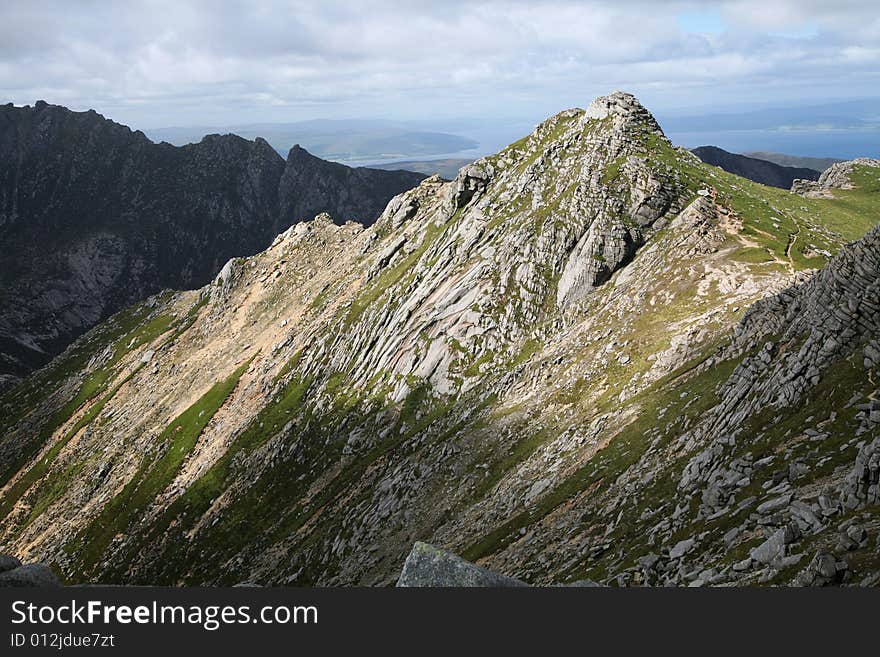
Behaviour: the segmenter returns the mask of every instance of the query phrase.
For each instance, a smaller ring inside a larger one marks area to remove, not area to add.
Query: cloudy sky
[[[3,0],[0,4],[0,101],[26,105],[40,99],[78,109],[92,108],[117,120],[142,129],[174,125],[221,125],[320,118],[452,118],[493,116],[537,119],[569,106],[584,106],[593,96],[619,88],[634,92],[652,109],[669,112],[692,109],[754,108],[878,96],[880,92],[880,14],[876,0],[731,0],[719,2],[622,0],[566,2],[490,2],[445,0],[296,2],[280,0],[193,2],[158,0],[134,2]]]

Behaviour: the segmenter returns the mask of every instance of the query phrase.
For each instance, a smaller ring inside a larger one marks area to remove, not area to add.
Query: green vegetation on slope
[[[163,450],[163,455],[151,463],[146,456],[137,472],[118,495],[105,505],[100,513],[84,531],[67,548],[68,553],[74,555],[82,570],[86,571],[97,563],[109,544],[117,534],[123,532],[132,521],[171,483],[204,429],[234,389],[239,379],[250,364],[250,359],[223,381],[216,384],[196,402],[174,420],[156,440]]]
[[[145,322],[151,309],[146,303],[133,307],[114,316],[98,334],[59,358],[43,372],[38,373],[13,392],[8,402],[19,409],[4,430],[23,418],[40,397],[46,398],[64,382],[84,369],[89,361],[104,349],[112,345],[112,354],[106,362],[86,376],[80,385],[75,396],[54,413],[21,448],[16,459],[4,465],[0,479],[0,483],[6,482],[43,447],[59,427],[68,421],[83,405],[105,392],[115,373],[116,366],[126,354],[155,339],[170,329],[174,320],[170,315],[161,314]],[[0,515],[5,516],[23,490],[20,490],[8,506],[5,499],[0,503]]]
[[[857,451],[856,446],[851,445],[857,409],[847,403],[855,393],[868,394],[874,389],[862,365],[859,352],[829,368],[818,385],[810,390],[797,406],[780,408],[771,406],[749,418],[731,454],[731,459],[749,455],[753,461],[787,452],[787,462],[795,462],[801,456],[818,465],[805,472],[796,482],[799,487],[811,485],[818,487],[838,468],[852,463]],[[654,481],[639,494],[639,503],[627,510],[624,520],[607,539],[613,543],[616,552],[622,549],[627,556],[616,570],[634,565],[638,557],[648,553],[653,548],[647,542],[650,527],[658,518],[642,512],[672,499],[684,463],[680,460],[674,467],[667,467],[662,477]],[[724,542],[724,534],[739,524],[754,507],[746,506],[737,511],[739,502],[765,494],[762,485],[767,479],[755,476],[750,484],[739,489],[730,505],[733,510],[716,518],[695,520],[673,535],[669,542],[674,543],[690,536],[707,534],[700,540],[703,552],[716,551],[720,564],[732,564],[742,559],[766,537],[760,534],[729,549]],[[574,566],[570,572],[571,579],[600,576],[608,571],[610,553],[590,563],[585,561]],[[829,434],[819,445],[802,432],[817,426]],[[877,433],[876,428],[874,432],[861,437],[869,442]],[[698,395],[701,388],[689,386],[691,395]],[[819,453],[828,455],[820,460]]]
[[[599,485],[606,479],[613,481],[624,471],[639,460],[651,443],[654,428],[661,424],[661,418],[669,417],[667,432],[685,426],[696,418],[716,401],[715,391],[718,385],[726,380],[740,359],[718,363],[695,376],[689,374],[695,365],[690,364],[656,382],[632,400],[630,404],[639,409],[634,419],[609,441],[607,445],[544,496],[527,509],[508,520],[463,551],[462,556],[473,561],[490,555],[504,548],[519,537],[519,530],[535,524],[567,501]],[[691,404],[692,397],[681,392],[700,391],[700,402]]]
[[[106,395],[90,407],[74,425],[23,475],[13,484],[0,501],[0,517],[6,517],[17,502],[26,491],[47,472],[63,448],[83,429],[92,423],[99,415],[105,406],[116,394],[121,387],[130,380],[134,373],[127,376]],[[53,481],[52,486],[54,495],[40,495],[37,490],[38,503],[34,507],[24,524],[25,526],[35,517],[48,507],[55,498],[63,492],[63,488],[59,488],[58,481]]]
[[[310,386],[310,381],[293,380],[284,386],[279,394],[254,417],[243,432],[238,435],[223,455],[204,474],[191,484],[181,496],[176,499],[148,529],[144,535],[136,537],[132,551],[139,551],[148,545],[154,545],[164,540],[165,552],[162,559],[163,563],[185,567],[188,544],[183,540],[169,540],[168,532],[172,530],[175,536],[181,535],[190,530],[209,509],[214,501],[233,483],[235,463],[253,453],[292,420]],[[254,529],[258,531],[264,529],[253,524]]]
[[[821,268],[845,243],[859,238],[880,222],[880,214],[876,211],[880,200],[880,175],[875,167],[856,166],[852,177],[853,189],[833,190],[833,198],[807,198],[789,191],[759,184],[698,161],[692,155],[677,150],[656,135],[647,135],[645,143],[646,155],[657,165],[666,167],[680,177],[693,191],[708,185],[717,189],[717,202],[734,212],[742,221],[742,236],[754,243],[756,247],[767,252],[769,258],[789,262],[793,270]],[[745,263],[762,262],[754,250],[740,253]]]

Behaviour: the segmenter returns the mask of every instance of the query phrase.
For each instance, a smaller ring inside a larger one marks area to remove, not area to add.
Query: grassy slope
[[[236,477],[234,463],[264,443],[289,416],[311,417],[308,401],[303,399],[310,383],[293,379],[232,446],[230,453],[191,487],[131,549],[136,550],[160,538],[170,528],[180,539],[169,541],[157,562],[165,564],[164,573],[154,573],[157,582],[174,583],[189,569],[183,580],[193,584],[218,576],[216,563],[236,554],[242,547],[258,543],[264,546],[309,527],[300,537],[303,550],[334,529],[332,519],[323,518],[320,511],[343,494],[369,466],[405,445],[413,430],[353,461],[319,487],[319,494],[311,501],[302,497],[315,480],[315,472],[330,468],[339,456],[337,448],[313,451],[313,447],[327,444],[340,420],[328,416],[302,421],[305,425],[285,438],[306,445],[310,455],[299,462],[311,468],[282,463],[268,469],[222,513],[218,523],[202,529],[197,542],[215,565],[193,559],[191,546],[181,539]],[[519,528],[534,524],[572,498],[616,476],[640,458],[652,439],[670,440],[676,432],[696,421],[715,401],[714,388],[728,376],[737,362],[728,362],[694,376],[687,368],[658,382],[633,401],[641,409],[635,422],[624,428],[596,457],[580,467],[552,492],[540,498],[535,505],[492,531],[468,549],[466,556],[476,558],[494,553],[516,538]],[[845,240],[861,235],[875,220],[864,210],[871,207],[873,190],[862,188],[842,194],[842,201],[803,199],[775,189],[761,186],[683,159],[677,151],[652,148],[653,153],[682,175],[694,193],[708,182],[719,190],[719,198],[743,219],[744,232],[759,244],[742,260],[758,264],[787,257],[792,234],[821,235],[829,251],[835,252]],[[409,268],[436,238],[438,231],[431,229],[415,252],[371,285],[352,306],[346,323],[350,323],[406,274]],[[475,500],[488,493],[504,474],[520,464],[552,434],[527,437],[499,462],[490,462],[487,478],[474,491]],[[422,430],[449,409],[428,410],[428,401],[415,394],[408,399],[412,415],[422,414]],[[644,507],[674,483],[669,479],[656,482],[640,500]],[[622,528],[616,538],[638,551],[639,526],[632,525],[632,535]],[[791,264],[796,269],[823,264],[820,256],[809,261],[792,253]],[[342,406],[351,409],[350,391],[343,386],[337,391]],[[686,310],[675,306],[661,311],[674,316],[686,315]],[[590,575],[606,565],[601,560],[591,566]],[[572,577],[584,575],[584,569],[573,568]],[[691,297],[683,294],[681,303],[691,303]],[[309,581],[309,573],[302,574],[301,581]],[[336,394],[331,384],[326,391]]]
[[[692,187],[711,185],[718,190],[717,201],[732,210],[743,221],[742,235],[755,244],[755,248],[741,251],[739,259],[747,263],[763,262],[775,259],[790,263],[793,270],[822,268],[829,258],[822,251],[833,255],[847,242],[858,239],[880,222],[880,174],[877,168],[863,166],[857,167],[853,176],[854,189],[833,191],[834,198],[807,198],[784,190],[755,183],[706,164],[693,162],[654,139],[649,145],[653,158],[681,172]]]
[[[840,200],[806,199],[731,176],[699,164],[692,165],[671,149],[658,149],[654,153],[683,175],[694,191],[709,183],[719,189],[719,198],[743,219],[744,234],[755,238],[751,261],[761,264],[774,258],[789,258],[793,269],[819,266],[825,262],[821,256],[808,259],[789,247],[793,235],[806,234],[813,241],[822,239],[822,246],[835,253],[846,240],[862,235],[877,219],[865,211],[872,207],[874,190],[864,183],[859,189],[840,193]],[[511,519],[469,548],[466,556],[476,558],[493,553],[515,538],[520,528],[535,523],[571,498],[606,480],[611,480],[641,457],[648,445],[647,436],[669,440],[675,432],[695,421],[715,402],[713,389],[731,373],[736,361],[711,368],[692,379],[689,374],[674,375],[652,386],[634,401],[641,409],[636,421],[627,427],[598,455],[575,472],[551,493],[541,498],[534,507]],[[231,556],[250,537],[255,538],[258,524],[243,524],[253,509],[260,509],[261,523],[280,523],[273,531],[279,536],[288,535],[302,527],[317,509],[335,496],[336,486],[305,507],[295,505],[293,511],[272,510],[283,500],[295,499],[305,488],[301,484],[286,492],[279,487],[279,477],[271,472],[264,472],[257,485],[236,502],[231,512],[233,520],[223,519],[203,537],[214,549]],[[476,499],[487,493],[502,476],[524,460],[552,435],[528,436],[498,462],[490,462],[486,479],[475,490]],[[643,499],[644,506],[672,484],[671,480],[658,481]],[[357,307],[359,311],[380,297],[370,293]],[[350,482],[361,468],[353,466],[341,479]],[[392,272],[395,281],[405,274],[396,267]],[[210,577],[210,571],[201,566],[200,577]],[[665,308],[664,312],[676,313],[676,308]],[[387,290],[386,280],[377,289]]]
[[[798,407],[770,408],[750,419],[731,455],[731,459],[750,454],[754,461],[788,452],[787,463],[804,456],[809,463],[820,463],[797,480],[797,486],[814,486],[821,490],[838,467],[850,468],[858,449],[851,439],[858,424],[854,417],[857,409],[846,404],[856,393],[867,397],[874,387],[861,364],[861,354],[857,353],[834,366]],[[637,506],[627,510],[624,520],[607,539],[613,544],[615,553],[610,552],[593,561],[583,560],[569,567],[568,578],[573,580],[585,577],[604,578],[616,552],[622,550],[628,556],[616,569],[635,565],[637,558],[658,548],[648,543],[649,530],[660,518],[654,513],[643,518],[642,513],[672,497],[684,463],[681,459],[639,493]],[[748,555],[748,551],[764,540],[763,535],[745,539],[728,548],[723,541],[724,534],[742,522],[753,506],[738,512],[734,511],[711,520],[705,519],[691,523],[672,537],[670,543],[707,532],[701,543],[701,550],[716,553],[721,564],[732,564]],[[667,442],[680,433],[683,426],[699,418],[700,413],[710,407],[701,398],[700,405],[684,410],[684,423],[678,420],[665,425],[661,422],[649,424],[661,439]],[[770,476],[770,472],[757,472],[751,484],[737,491],[732,507],[753,496],[763,497],[762,483]],[[672,388],[675,393],[684,392],[687,398],[702,395],[710,400],[700,379]],[[831,435],[820,444],[810,441],[803,432],[819,425]],[[799,551],[808,550],[828,539],[824,535],[811,538],[799,547]],[[876,428],[858,439],[870,442],[880,431]],[[634,438],[628,428],[621,438],[632,442]]]
[[[250,365],[250,359],[223,381],[217,383],[197,401],[166,427],[156,440],[161,456],[153,460],[145,456],[139,468],[120,493],[104,506],[100,513],[69,545],[68,552],[74,555],[80,569],[88,571],[99,561],[107,547],[116,535],[125,531],[130,523],[137,519],[174,479],[204,429],[234,389],[242,375]]]
[[[103,325],[101,330],[89,336],[85,342],[68,351],[7,395],[2,401],[10,410],[10,420],[2,431],[7,430],[26,415],[39,399],[47,397],[70,380],[79,378],[80,382],[75,395],[45,421],[32,438],[19,448],[17,458],[4,464],[0,483],[7,481],[42,448],[55,432],[86,404],[107,392],[112,381],[118,375],[117,366],[126,354],[155,339],[170,329],[174,319],[163,313],[150,318],[150,307],[139,305],[120,313]],[[33,466],[0,500],[0,517],[5,517],[22,493],[43,474],[65,444],[97,415],[99,409],[86,412],[86,422],[79,421],[74,429],[64,434],[48,454]],[[84,375],[80,374],[92,358],[109,346],[113,352],[104,364]],[[103,406],[119,387],[120,383],[112,389],[110,395],[102,398],[98,405]]]
[[[7,517],[20,499],[26,498],[32,508],[16,528],[16,532],[20,532],[64,493],[75,476],[85,467],[87,459],[69,464],[62,473],[48,479],[44,478],[69,442],[79,433],[100,419],[101,412],[106,405],[144,364],[138,363],[128,373],[120,364],[126,355],[144,345],[155,342],[170,332],[170,337],[163,338],[156,348],[172,341],[193,322],[204,300],[193,305],[184,317],[176,319],[166,312],[162,304],[170,298],[168,294],[160,296],[158,309],[154,310],[151,303],[143,303],[119,313],[13,391],[3,401],[20,410],[14,414],[21,420],[40,396],[48,396],[75,381],[76,393],[54,413],[33,431],[33,437],[22,445],[16,459],[10,460],[4,471],[4,481],[19,472],[55,435],[55,442],[16,479],[0,498],[0,519]],[[99,365],[81,374],[90,359],[109,350],[110,356]],[[78,412],[81,417],[60,435],[57,430],[70,421]]]

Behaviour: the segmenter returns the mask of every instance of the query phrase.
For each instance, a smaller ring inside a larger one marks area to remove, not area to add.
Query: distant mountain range
[[[280,153],[285,153],[295,144],[299,144],[312,153],[325,159],[352,164],[427,156],[441,156],[476,149],[479,144],[472,139],[454,134],[419,129],[405,123],[375,120],[313,120],[288,123],[264,123],[218,127],[175,127],[146,130],[146,135],[155,142],[165,141],[177,145],[196,143],[206,134],[221,132],[235,134],[248,139],[263,138]]]
[[[732,153],[714,146],[702,146],[692,150],[702,161],[753,181],[771,186],[790,189],[794,179],[818,180],[821,171],[805,168],[799,168],[784,166],[760,159]]]
[[[789,155],[780,153],[760,151],[746,152],[741,155],[767,161],[786,167],[805,168],[821,172],[826,170],[834,164],[843,162],[844,160],[836,158],[828,158],[812,157]]]
[[[388,170],[405,170],[412,171],[429,175],[437,174],[446,179],[453,179],[461,168],[471,163],[474,159],[454,158],[440,159],[417,161],[401,161],[372,165],[376,168]]]
[[[0,285],[0,381],[42,365],[95,323],[124,307],[166,288],[189,289],[208,283],[230,257],[251,255],[267,247],[275,236],[294,223],[327,211],[340,221],[351,219],[369,226],[393,196],[418,184],[425,176],[413,172],[352,168],[318,158],[295,146],[286,161],[264,139],[249,140],[233,135],[209,135],[197,143],[181,147],[153,143],[144,135],[92,112],[75,112],[39,101],[34,107],[0,106]]]
[[[817,180],[820,173],[835,163],[844,162],[840,159],[806,157],[768,152],[756,152],[741,154],[734,154],[714,146],[703,146],[693,150],[703,161],[754,181],[769,185],[789,189],[794,179]],[[464,158],[397,161],[373,165],[376,168],[391,170],[399,169],[413,171],[428,175],[437,174],[447,179],[453,179],[461,168],[474,160]]]
[[[145,130],[148,137],[157,142],[165,141],[177,145],[196,143],[207,133],[233,133],[249,139],[262,137],[283,155],[297,142],[318,157],[351,165],[387,166],[404,164],[413,170],[424,171],[426,165],[409,163],[433,160],[460,160],[469,162],[509,144],[534,127],[538,116],[513,119],[493,116],[481,118],[437,118],[416,120],[322,119],[305,121],[244,123],[215,126],[161,127]],[[711,143],[730,152],[741,153],[783,165],[824,170],[833,158],[877,157],[880,151],[880,100],[868,98],[839,103],[756,109],[741,108],[724,112],[687,113],[682,111],[664,112],[660,117],[672,142],[689,148]],[[774,153],[796,153],[821,160],[821,162],[775,161]],[[438,172],[447,177],[455,174],[450,168]],[[764,157],[753,155],[760,150]]]
[[[776,153],[794,153],[825,159],[829,157],[848,159],[880,156],[880,98],[866,98],[858,100],[818,105],[799,104],[795,106],[768,108],[756,110],[741,109],[724,112],[686,113],[667,113],[661,117],[667,133],[673,142],[690,148],[706,144],[713,144],[731,152],[750,153],[757,151]],[[791,166],[800,166],[797,162],[784,163]]]

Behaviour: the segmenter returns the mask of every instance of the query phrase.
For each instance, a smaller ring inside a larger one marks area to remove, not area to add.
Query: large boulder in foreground
[[[519,580],[501,575],[471,563],[451,553],[422,542],[416,542],[406,560],[401,574],[397,583],[397,587],[520,587],[528,585]]]
[[[50,568],[42,564],[31,563],[22,565],[17,558],[7,555],[0,555],[0,587],[53,587],[62,585]]]

